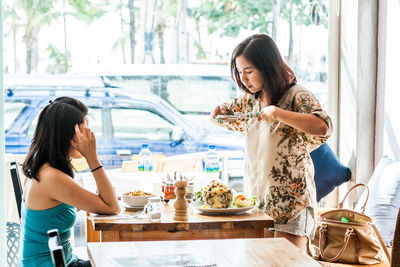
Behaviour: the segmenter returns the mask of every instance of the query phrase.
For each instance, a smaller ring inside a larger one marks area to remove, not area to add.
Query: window
[[[96,137],[99,137],[103,136],[102,131],[102,112],[101,108],[95,107],[90,107],[88,112],[87,119],[88,119],[89,127],[94,133]]]
[[[124,139],[141,140],[145,139],[154,140],[162,140],[166,141],[170,140],[170,136],[172,133],[174,125],[158,115],[150,111],[130,108],[114,108],[110,110],[113,124],[114,134],[114,138]]]
[[[145,92],[151,93],[152,89],[152,81],[149,77],[143,76],[139,77],[141,78],[136,77],[124,76],[106,76],[103,78],[108,79],[108,80],[112,85],[124,88],[130,91]]]
[[[90,107],[89,110],[88,114],[89,128],[94,132],[96,137],[101,137],[102,135],[102,127],[101,112],[101,108],[96,108]],[[39,116],[42,110],[42,108],[35,116],[35,117],[32,121],[28,129],[28,136],[33,136],[35,130],[37,125]]]
[[[39,116],[42,110],[42,108],[35,116],[35,117],[32,121],[28,129],[28,133],[27,131],[28,136],[32,137],[33,136],[37,126]]]
[[[167,100],[176,108],[183,113],[189,113],[193,112],[196,113],[203,112],[207,113],[214,109],[215,107],[223,102],[233,99],[236,95],[236,89],[233,85],[232,81],[214,78],[214,79],[204,77],[192,78],[181,78],[176,77],[168,80],[166,88],[167,88]]]
[[[4,126],[6,132],[7,132],[20,115],[25,109],[29,104],[29,102],[5,102],[5,107]]]
[[[171,104],[183,114],[191,113],[192,114],[208,113],[216,106],[223,102],[232,100],[238,93],[235,85],[229,75],[229,66],[200,65],[200,66],[192,64],[181,66],[174,64],[159,65],[157,64],[152,67],[152,65],[141,66],[142,69],[134,68],[120,69],[121,75],[108,75],[102,76],[106,81],[112,85],[121,87],[122,91],[133,92],[142,92],[153,93],[160,96]],[[147,73],[151,73],[154,75],[138,75],[142,72]],[[115,69],[114,72],[119,72]]]
[[[386,155],[395,160],[400,160],[400,120],[398,119],[399,109],[398,98],[399,100],[400,94],[398,88],[398,70],[395,66],[397,65],[400,58],[399,46],[400,44],[400,38],[398,32],[398,26],[400,22],[399,14],[400,10],[400,3],[397,1],[388,1],[386,9],[387,14],[383,25],[386,25],[386,37],[385,43],[381,45],[380,55],[384,65],[382,67],[384,89],[383,104],[384,102],[383,113],[383,121],[377,130],[383,132],[383,142],[382,155],[379,155],[380,157]],[[380,4],[384,6],[384,2]]]

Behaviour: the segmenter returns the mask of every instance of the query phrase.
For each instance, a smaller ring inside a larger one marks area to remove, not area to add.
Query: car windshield
[[[151,140],[170,140],[170,134],[173,129],[173,125],[165,119],[159,116],[159,115],[148,110],[143,110],[131,108],[120,107],[116,107],[111,109],[111,117],[113,122],[113,126],[114,138],[122,139],[135,140],[142,140],[146,139]]]
[[[173,113],[175,117],[184,122],[185,125],[190,125],[191,122],[186,118],[178,111],[174,108],[166,101],[162,99],[161,98],[159,104],[164,108],[168,110],[169,112]],[[190,134],[188,135],[194,136],[198,135],[198,133],[194,131],[195,130],[189,127],[186,127],[185,131],[186,131]]]
[[[215,106],[236,96],[236,90],[233,85],[232,81],[225,79],[213,77],[214,78],[206,77],[202,77],[172,78],[167,81],[166,86],[168,94],[167,95],[167,100],[176,108],[181,112],[185,114],[188,113],[209,113]]]

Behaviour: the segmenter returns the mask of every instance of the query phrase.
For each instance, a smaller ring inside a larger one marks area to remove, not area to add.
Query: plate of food
[[[254,208],[256,205],[255,198],[253,197],[249,198],[242,194],[238,194],[234,199],[232,189],[227,186],[220,181],[213,180],[210,184],[204,187],[200,191],[196,193],[196,201],[191,205],[202,213],[206,214],[215,215],[225,215],[243,213]]]
[[[153,193],[145,192],[141,190],[135,190],[123,194],[122,196],[122,200],[124,203],[125,204],[131,207],[144,207],[148,202],[148,198],[156,196]]]
[[[199,211],[204,214],[215,215],[225,215],[238,214],[243,213],[254,208],[256,206],[244,207],[238,207],[218,208],[210,208],[205,205],[199,205],[195,203],[193,203],[193,206]]]

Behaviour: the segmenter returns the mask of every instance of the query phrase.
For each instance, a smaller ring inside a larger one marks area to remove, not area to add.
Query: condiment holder
[[[175,188],[176,190],[175,182],[184,180],[188,182],[186,200],[187,198],[190,204],[191,201],[194,197],[194,186],[193,179],[195,178],[194,176],[190,178],[182,174],[177,171],[175,171],[171,177],[169,173],[168,173],[166,177],[166,179],[162,178],[161,178],[163,198],[166,203],[168,203],[170,199],[171,200],[175,200],[176,199]]]
[[[190,203],[191,203],[193,198],[194,198],[195,193],[194,190],[194,183],[190,182],[189,182],[187,187],[187,191],[186,198],[189,204]]]

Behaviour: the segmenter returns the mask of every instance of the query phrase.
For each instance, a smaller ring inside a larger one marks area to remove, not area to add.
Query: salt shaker
[[[186,198],[188,201],[188,203],[190,203],[194,197],[194,183],[190,182],[189,182],[187,186],[187,191]]]
[[[155,222],[160,221],[162,212],[163,206],[161,198],[157,197],[152,197],[148,199],[148,202],[144,208],[144,212],[147,213],[149,220]]]

